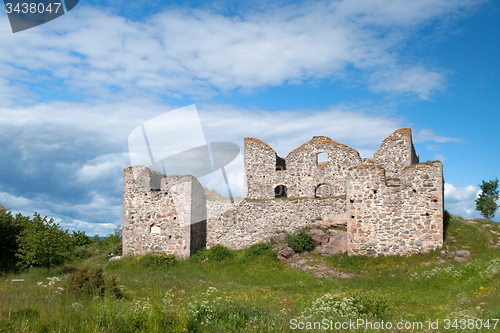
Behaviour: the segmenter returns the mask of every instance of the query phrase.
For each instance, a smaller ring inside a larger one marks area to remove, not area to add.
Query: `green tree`
[[[109,253],[112,253],[116,255],[122,255],[122,230],[120,226],[116,226],[114,230],[114,233],[110,234],[103,238],[101,248]]]
[[[85,231],[81,232],[82,231],[77,231],[76,233],[74,230],[71,236],[73,242],[73,246],[76,247],[78,247],[88,245],[92,242],[91,241],[90,236],[86,235]]]
[[[482,179],[482,184],[479,185],[481,192],[476,200],[476,208],[483,216],[489,220],[493,217],[498,207],[497,201],[499,200],[498,179],[497,179],[486,182]]]
[[[32,221],[27,221],[24,226],[19,236],[17,236],[17,242],[19,247],[16,256],[21,260],[21,265],[26,267],[32,265],[47,267],[47,272],[49,272],[51,266],[55,266],[63,263],[70,258],[71,254],[72,241],[68,231],[64,231],[53,219],[47,220],[47,217],[43,218],[36,212]]]
[[[15,254],[18,248],[16,238],[20,233],[22,229],[22,226],[26,220],[30,219],[19,214],[13,217],[10,211],[2,205],[0,205],[0,272],[7,272],[15,269],[18,260]]]

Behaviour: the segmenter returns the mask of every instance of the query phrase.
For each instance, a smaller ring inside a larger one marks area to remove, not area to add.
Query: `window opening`
[[[286,161],[285,159],[280,157],[277,154],[276,157],[276,171],[286,170]]]
[[[319,153],[315,156],[317,157],[316,162],[318,166],[322,166],[325,165],[325,167],[328,163],[328,154],[326,153]]]
[[[279,185],[275,187],[275,198],[286,197],[287,197],[287,190],[286,186],[282,185]]]

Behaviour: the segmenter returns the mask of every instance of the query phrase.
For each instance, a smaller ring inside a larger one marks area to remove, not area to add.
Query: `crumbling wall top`
[[[328,137],[324,136],[314,136],[312,139],[293,150],[287,155],[287,158],[305,149],[307,149],[312,146],[314,147],[320,145],[327,145],[335,147],[342,148],[349,150],[353,153],[359,156],[359,152],[353,148],[343,144],[337,142]]]

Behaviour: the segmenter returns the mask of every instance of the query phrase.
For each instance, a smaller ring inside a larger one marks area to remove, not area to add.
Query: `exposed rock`
[[[448,261],[443,260],[439,258],[436,259],[439,259],[435,261],[431,261],[423,263],[424,266],[439,265],[446,263]]]
[[[330,222],[330,227],[343,227],[347,226],[347,220],[337,220]]]
[[[328,244],[324,246],[317,251],[324,256],[330,256],[339,253],[343,253],[347,252],[347,231],[332,229],[328,231],[330,235]]]
[[[312,240],[315,246],[319,246],[322,245],[327,244],[329,240],[329,236],[322,231],[318,229],[311,229],[309,232],[312,238]]]
[[[340,253],[344,253],[347,251],[347,247],[345,243],[344,246],[342,246],[334,242],[333,243],[329,243],[321,246],[316,247],[315,252],[319,252],[322,256],[326,257],[334,255]]]
[[[317,278],[328,278],[328,276],[323,272],[316,272],[312,274],[314,275],[313,276]]]
[[[297,265],[302,266],[304,266],[307,262],[307,260],[301,260],[297,262]]]
[[[333,221],[319,220],[312,223],[311,223],[310,227],[313,228],[321,228],[325,229],[333,227],[346,227],[347,225],[347,221],[345,220],[337,220]]]
[[[112,260],[119,260],[123,257],[119,256],[114,256],[109,258],[110,262]]]
[[[285,261],[293,255],[294,253],[293,249],[289,247],[286,247],[278,253],[278,260],[279,258],[279,257],[283,257],[285,260]]]
[[[500,246],[498,245],[489,245],[488,248],[493,248],[497,249],[500,248]]]
[[[304,266],[307,262],[307,260],[299,260],[298,262],[290,263],[289,266],[293,268],[300,268]]]
[[[286,234],[277,234],[270,237],[270,243],[273,244],[278,244],[284,241],[286,236]]]
[[[277,257],[278,261],[279,260],[284,262],[288,259],[282,256],[283,255],[278,254]]]
[[[330,274],[336,277],[343,278],[351,278],[358,277],[361,276],[353,273],[351,273],[337,272],[333,271],[329,271]]]
[[[456,257],[454,260],[458,262],[464,262],[468,260],[467,258],[461,257]]]
[[[471,252],[467,250],[458,250],[454,253],[456,253],[456,256],[460,257],[469,258],[471,256]]]
[[[273,252],[277,254],[282,250],[283,250],[283,246],[278,246],[273,249],[272,250]]]

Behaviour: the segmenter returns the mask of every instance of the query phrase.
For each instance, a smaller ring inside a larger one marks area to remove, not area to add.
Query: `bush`
[[[132,265],[137,265],[144,267],[157,269],[155,268],[165,268],[178,262],[173,254],[168,254],[164,253],[158,254],[151,253],[138,257],[138,261],[132,258]]]
[[[73,253],[75,258],[80,259],[86,259],[90,258],[92,254],[88,246],[86,245],[84,246],[80,246],[74,249]]]
[[[225,247],[221,245],[214,245],[210,250],[206,249],[200,249],[193,258],[194,260],[203,262],[208,261],[215,261],[220,262],[227,259],[231,259],[233,257],[233,253],[228,249]]]
[[[159,255],[158,262],[161,265],[172,265],[176,263],[177,261],[175,257],[175,256],[176,255],[163,253]]]
[[[296,252],[310,251],[314,249],[314,245],[311,236],[303,230],[292,235],[288,234],[285,239],[285,240],[289,247],[290,247]]]
[[[100,296],[103,298],[107,289],[113,297],[119,298],[123,298],[123,295],[117,283],[117,279],[113,276],[107,280],[101,267],[91,271],[84,270],[80,270],[70,275],[66,282],[66,290],[70,293],[78,297],[95,296]]]
[[[261,242],[250,246],[248,250],[248,253],[251,255],[261,255],[265,253],[271,249],[271,248],[270,244],[263,242]]]

